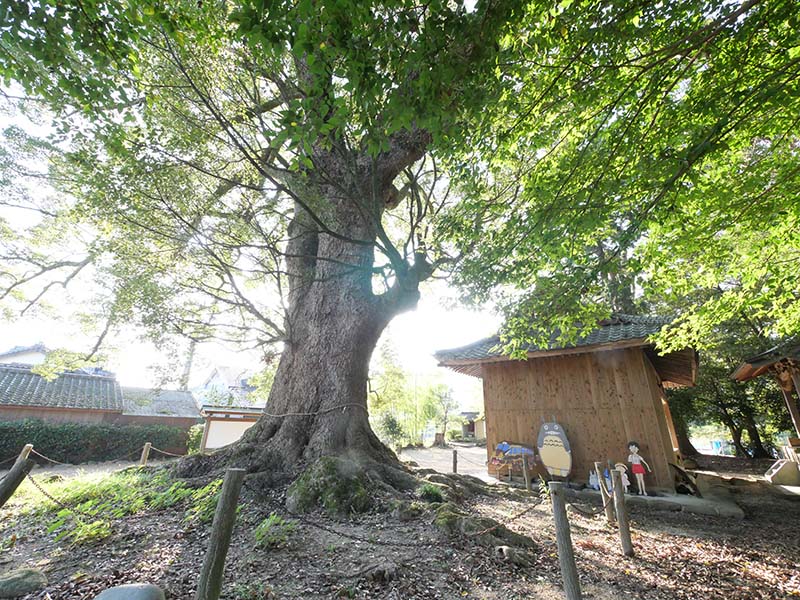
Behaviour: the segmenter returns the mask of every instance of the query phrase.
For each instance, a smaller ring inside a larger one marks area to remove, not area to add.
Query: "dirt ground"
[[[497,486],[487,486],[487,494],[464,499],[463,508],[473,514],[494,517],[512,530],[531,537],[535,545],[528,555],[531,566],[518,567],[498,559],[494,548],[480,545],[462,535],[451,536],[432,526],[433,506],[418,518],[403,523],[381,509],[350,519],[338,520],[316,513],[302,519],[284,547],[272,550],[255,550],[253,527],[273,511],[283,511],[283,494],[279,489],[264,495],[246,485],[227,563],[223,598],[231,600],[274,598],[498,599],[562,599],[554,532],[549,504],[531,495]],[[782,599],[800,596],[800,502],[768,496],[737,496],[746,514],[744,521],[655,510],[631,505],[635,558],[621,556],[617,535],[601,518],[570,511],[574,549],[585,598],[602,599]],[[17,517],[18,506],[11,503],[0,511],[0,572],[23,566],[43,568],[51,583],[44,591],[27,596],[25,600],[89,600],[107,586],[138,581],[154,582],[164,588],[169,599],[192,599],[210,527],[185,524],[182,510],[147,512],[113,521],[113,535],[100,544],[72,547],[47,532],[45,521]],[[374,576],[375,568],[389,565],[394,574],[389,580]],[[528,508],[527,515],[512,518]]]
[[[399,456],[402,461],[413,461],[423,468],[431,468],[444,473],[452,472],[452,452],[456,449],[458,462],[457,467],[458,473],[471,475],[489,483],[496,483],[497,479],[488,475],[486,466],[487,456],[485,447],[470,445],[461,445],[448,448],[440,448],[432,447],[403,449]]]

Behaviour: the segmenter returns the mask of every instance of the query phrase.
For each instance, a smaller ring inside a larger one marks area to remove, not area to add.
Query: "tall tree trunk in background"
[[[749,436],[752,458],[769,458],[770,456],[769,452],[765,449],[752,412],[747,411],[744,415],[745,428]]]
[[[195,354],[196,346],[196,342],[191,339],[189,346],[186,359],[180,381],[179,389],[184,391],[188,390],[189,382]]]
[[[694,456],[700,454],[698,450],[693,445],[689,437],[687,424],[684,418],[679,411],[672,411],[673,421],[680,454],[684,457]]]
[[[743,427],[737,425],[731,416],[726,413],[728,412],[723,412],[721,419],[722,421],[729,430],[735,450],[736,456],[743,457],[749,457],[749,455],[742,443]]]

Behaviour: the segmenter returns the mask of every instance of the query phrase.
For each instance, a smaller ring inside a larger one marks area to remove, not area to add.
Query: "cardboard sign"
[[[546,422],[540,427],[537,444],[540,459],[550,475],[554,476],[565,477],[569,474],[572,465],[570,445],[563,428],[557,422]]]

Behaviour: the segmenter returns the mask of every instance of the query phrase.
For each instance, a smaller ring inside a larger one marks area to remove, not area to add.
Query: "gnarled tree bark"
[[[263,471],[291,473],[296,465],[308,463],[322,456],[345,456],[353,461],[378,465],[397,465],[397,456],[380,442],[369,426],[367,406],[367,385],[370,357],[384,329],[396,314],[417,306],[419,282],[430,274],[421,258],[412,266],[393,253],[380,226],[386,203],[395,190],[392,182],[400,171],[422,157],[429,138],[423,134],[409,133],[376,159],[353,155],[345,157],[321,150],[314,157],[316,171],[308,177],[303,187],[303,202],[297,202],[290,227],[285,260],[289,283],[284,348],[264,415],[226,455],[225,461],[246,467],[250,472]],[[390,258],[396,279],[388,291],[378,294],[372,291],[376,243]]]

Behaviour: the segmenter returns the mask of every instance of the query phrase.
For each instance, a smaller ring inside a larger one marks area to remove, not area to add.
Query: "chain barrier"
[[[366,538],[347,533],[320,523],[304,515],[291,512],[287,508],[266,496],[267,503],[278,512],[286,514],[290,517],[310,526],[347,539],[373,545],[377,545],[418,548],[436,546],[450,546],[449,542],[436,540],[430,540],[422,542],[397,542]],[[473,538],[484,535],[513,522],[534,510],[543,500],[538,499],[534,503],[511,517],[504,523],[499,523],[480,531],[465,534],[465,538]],[[245,479],[244,486],[256,495],[263,496],[261,492],[250,486]]]
[[[0,460],[0,465],[2,465],[11,461],[15,460],[17,457],[16,455],[1,461]]]
[[[97,520],[98,516],[84,512],[77,508],[66,505],[44,489],[42,485],[34,479],[30,473],[28,473],[27,477],[34,487],[48,499],[56,505],[77,515],[93,520]]]
[[[566,503],[579,513],[580,513],[586,516],[596,516],[600,514],[604,513],[605,509],[613,502],[613,497],[609,496],[608,500],[599,508],[592,509],[588,509],[584,508],[579,504],[566,498]]]
[[[317,416],[323,414],[350,407],[356,407],[368,412],[368,409],[363,404],[357,403],[348,403],[312,412],[292,412],[276,414],[265,412],[260,413],[263,415],[274,418],[281,418],[299,416]]]

